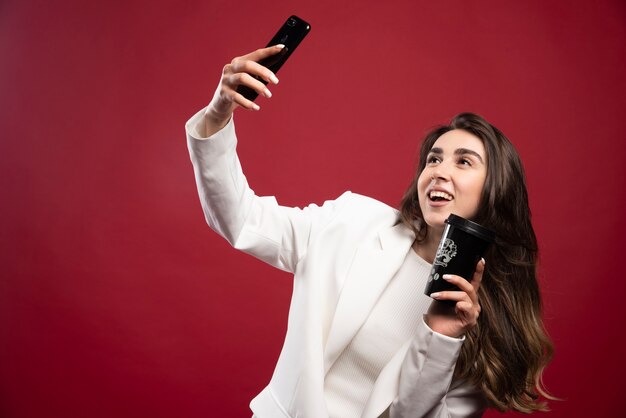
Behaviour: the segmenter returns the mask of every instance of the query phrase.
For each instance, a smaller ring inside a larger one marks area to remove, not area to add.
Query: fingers
[[[478,290],[481,284],[485,266],[485,261],[482,257],[477,264],[471,282],[469,282],[463,278],[457,275],[443,275],[442,278],[452,284],[456,285],[459,289],[467,294],[472,302],[477,303],[478,301]],[[445,293],[444,291],[439,293]]]
[[[260,64],[254,61],[249,60],[242,58],[235,58],[231,63],[229,68],[225,69],[225,74],[229,73],[236,74],[241,73],[245,73],[253,75],[258,77],[264,80],[268,83],[276,84],[278,83],[278,79],[272,71]]]
[[[478,263],[471,282],[469,282],[461,276],[447,274],[442,276],[443,279],[459,288],[458,290],[443,291],[431,294],[431,298],[438,300],[448,300],[456,302],[456,309],[469,315],[473,313],[477,317],[481,310],[478,298],[478,292],[482,279],[485,263],[483,258]]]
[[[438,292],[441,293],[459,293],[468,295],[473,302],[474,300],[474,296],[477,294],[476,289],[473,284],[469,282],[461,276],[445,274],[441,277],[448,282],[458,287],[462,292],[455,291],[445,292]]]
[[[268,98],[272,97],[272,94],[265,84],[268,83],[277,84],[279,80],[273,72],[256,61],[280,52],[284,46],[278,45],[272,47],[259,49],[249,54],[239,57],[234,58],[231,63],[224,67],[220,86],[218,89],[218,101],[214,107],[219,109],[226,108],[231,112],[234,108],[233,106],[238,105],[249,110],[259,110],[260,107],[237,91],[239,86],[244,86],[253,90],[258,94]]]
[[[235,91],[233,95],[233,102],[244,108],[249,110],[253,110],[257,111],[261,108],[255,103],[246,98],[241,94]]]
[[[481,310],[480,304],[467,293],[463,291],[444,291],[431,294],[431,297],[439,301],[447,300],[455,302],[454,309],[458,318],[464,323],[464,327],[472,326],[475,325],[480,314]]]
[[[444,275],[443,278],[453,284],[457,285],[461,290],[457,291],[455,290],[435,292],[430,295],[434,300],[448,300],[457,302],[456,307],[458,309],[466,304],[468,310],[476,309],[480,313],[480,306],[478,302],[478,298],[477,293],[471,284],[459,276],[450,275]]]
[[[239,86],[245,86],[268,98],[273,96],[264,83],[278,84],[278,79],[272,71],[257,62],[262,59],[278,53],[284,48],[283,44],[260,49],[246,55],[233,59],[231,63],[224,66],[219,84],[205,112],[205,118],[207,122],[207,132],[213,133],[221,129],[230,118],[237,107],[241,107],[250,110],[259,110],[260,107],[237,91]]]
[[[234,74],[230,75],[224,75],[217,91],[214,99],[209,106],[215,108],[218,112],[223,108],[227,109],[221,113],[229,113],[233,111],[235,104],[249,110],[258,110],[261,108],[253,102],[249,100],[237,91],[238,85],[245,85],[255,90],[266,97],[271,97],[271,93],[267,89],[260,81],[253,79],[249,74]]]
[[[237,73],[229,76],[229,79],[226,83],[230,89],[236,90],[239,85],[243,85],[248,87],[254,90],[259,94],[264,96],[270,98],[272,95],[268,88],[262,82],[257,79],[246,73]]]
[[[476,267],[471,283],[475,290],[478,291],[478,287],[479,288],[482,281],[482,277],[485,269],[485,263],[486,263],[484,258],[481,258],[477,264]]]
[[[481,311],[480,305],[476,305],[466,301],[458,301],[455,307],[458,315],[464,317],[468,326],[473,326],[477,321]]]
[[[430,295],[432,299],[441,300],[460,301],[464,301],[471,300],[466,292],[460,291],[442,291],[434,293]]]
[[[279,44],[272,46],[258,49],[241,57],[242,59],[257,62],[263,59],[276,54],[280,52],[284,48],[284,44]]]
[[[429,296],[438,301],[449,301],[454,302],[454,315],[442,315],[439,310],[432,306],[443,305],[442,303],[434,302],[429,309],[428,315],[437,317],[438,323],[445,335],[458,337],[477,325],[481,310],[478,298],[478,290],[480,286],[485,267],[485,260],[481,259],[477,264],[471,283],[459,275],[450,275],[446,274],[441,277],[459,288],[459,290],[450,290],[433,293]],[[445,325],[441,325],[442,322],[448,321]]]
[[[232,60],[229,70],[233,73],[238,73],[242,72],[257,76],[265,80],[266,82],[276,84],[278,83],[278,79],[272,71],[257,62],[263,59],[278,53],[284,48],[284,45],[280,45],[259,49],[253,52],[240,57],[237,57]]]

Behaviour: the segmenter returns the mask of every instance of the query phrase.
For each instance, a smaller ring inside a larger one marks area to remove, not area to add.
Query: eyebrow
[[[472,150],[465,148],[459,148],[454,151],[455,156],[456,155],[464,155],[468,154],[474,156],[483,164],[484,164],[483,158],[476,152]],[[435,147],[430,150],[429,154],[435,154],[439,155],[443,154],[443,150],[439,147]]]

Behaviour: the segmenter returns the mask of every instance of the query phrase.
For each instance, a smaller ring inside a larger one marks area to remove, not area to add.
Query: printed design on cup
[[[442,245],[440,246],[438,250],[434,261],[434,265],[440,265],[443,267],[447,267],[448,263],[457,255],[457,246],[452,239],[446,238]]]
[[[438,249],[428,281],[438,280],[440,277],[439,273],[436,273],[436,266],[447,267],[448,263],[457,255],[457,246],[452,239],[446,238],[440,245]]]
[[[439,279],[439,274],[437,273],[435,273],[435,269],[434,266],[431,270],[428,280],[428,282]]]
[[[436,273],[437,266],[448,267],[448,263],[456,256],[457,252],[457,248],[455,242],[449,238],[446,238],[437,250],[437,255],[435,255],[435,260],[433,263],[433,267],[430,271],[430,275],[428,277],[429,282],[433,280],[439,280],[439,273]]]

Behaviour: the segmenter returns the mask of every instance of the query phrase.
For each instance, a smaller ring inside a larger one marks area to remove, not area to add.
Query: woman
[[[222,79],[210,104],[187,122],[188,145],[207,223],[235,247],[294,274],[294,287],[285,342],[270,384],[250,404],[256,417],[413,417],[480,416],[486,407],[527,412],[546,409],[537,395],[548,396],[541,386],[541,374],[551,356],[552,346],[542,326],[540,297],[535,275],[536,241],[531,224],[522,165],[514,148],[501,132],[477,115],[462,114],[427,136],[421,148],[418,173],[404,197],[399,212],[378,201],[349,192],[319,207],[313,204],[304,209],[280,207],[273,197],[257,197],[249,187],[237,158],[233,111],[238,107],[259,111],[259,106],[235,92],[243,84],[270,98],[269,88],[251,76],[262,77],[270,86],[279,82],[274,73],[256,62],[281,50],[280,44],[239,57],[224,67]],[[495,231],[498,238],[469,281],[457,276],[443,276],[461,290],[434,294],[435,302],[422,294],[445,222],[450,213],[469,218]],[[441,300],[454,301],[454,308],[447,308]]]

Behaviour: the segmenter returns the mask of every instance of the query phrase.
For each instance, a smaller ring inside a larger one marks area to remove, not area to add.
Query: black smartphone
[[[267,47],[282,44],[286,46],[279,53],[261,60],[258,63],[268,68],[275,74],[282,66],[308,33],[310,30],[310,25],[299,17],[292,15],[286,21],[272,39],[268,42]],[[256,91],[246,86],[241,85],[237,88],[237,92],[241,94],[249,100],[254,101],[258,95]],[[260,77],[252,76],[264,84],[268,83]]]

